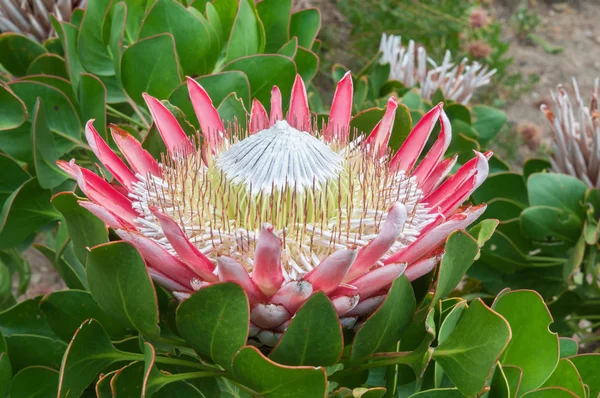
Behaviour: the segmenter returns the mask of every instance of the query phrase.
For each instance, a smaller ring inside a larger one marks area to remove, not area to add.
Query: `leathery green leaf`
[[[184,339],[199,353],[211,359],[226,369],[231,369],[233,356],[245,345],[248,336],[249,320],[249,305],[247,297],[239,285],[232,283],[219,283],[197,291],[179,305],[176,316],[178,329]]]
[[[255,391],[264,398],[286,398],[319,397],[325,396],[327,385],[326,373],[324,368],[306,367],[291,367],[276,364],[265,357],[257,348],[249,346],[239,351],[233,361],[233,375],[239,382]]]
[[[113,363],[127,359],[127,355],[117,350],[113,345],[108,336],[100,324],[95,320],[91,319],[85,321],[76,332],[72,339],[62,360],[60,371],[58,398],[62,398],[79,396],[98,375],[101,372]]]
[[[341,356],[343,347],[343,339],[342,330],[334,307],[326,295],[321,292],[317,292],[310,297],[294,316],[282,337],[271,353],[269,358],[281,364],[294,366],[303,365],[326,366],[335,364]]]
[[[511,332],[508,322],[497,313],[485,305],[481,300],[477,299],[471,303],[468,309],[464,311],[460,320],[452,332],[434,351],[433,359],[440,364],[450,379],[465,396],[473,397],[480,393],[486,385],[487,381],[491,376],[496,362],[511,338]]]
[[[91,294],[100,307],[108,314],[117,319],[125,326],[134,328],[144,335],[155,338],[159,333],[158,323],[159,319],[157,299],[155,290],[141,255],[133,246],[123,241],[101,244],[91,249],[88,259],[87,270],[88,281]]]
[[[553,321],[549,311],[542,298],[537,292],[530,290],[510,291],[506,290],[499,294],[494,303],[492,308],[505,318],[509,323],[514,336],[499,361],[504,365],[511,365],[519,367],[524,371],[519,391],[520,396],[541,386],[551,375],[559,361],[559,342],[557,334],[550,332],[549,326]]]
[[[352,359],[358,359],[364,358],[375,353],[390,349],[401,337],[413,318],[416,306],[416,302],[411,284],[405,276],[402,275],[394,281],[384,301],[377,311],[366,320],[355,336],[352,348]]]

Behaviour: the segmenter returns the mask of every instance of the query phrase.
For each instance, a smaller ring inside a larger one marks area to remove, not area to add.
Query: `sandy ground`
[[[595,0],[562,2],[551,4],[537,0],[536,10],[541,19],[540,25],[535,33],[553,45],[564,48],[562,52],[554,55],[546,53],[542,47],[520,42],[514,36],[508,36],[512,43],[509,55],[515,58],[512,68],[524,74],[538,74],[539,81],[530,93],[523,95],[518,101],[507,104],[505,110],[512,121],[519,122],[528,121],[536,123],[546,129],[545,116],[538,110],[540,101],[548,100],[550,92],[559,84],[570,85],[571,77],[576,77],[580,86],[582,95],[587,97],[591,90],[595,78],[600,76],[600,0]],[[500,20],[506,21],[514,9],[513,4],[502,8],[498,6],[493,8]]]
[[[525,122],[530,122],[537,126],[541,134],[541,141],[548,141],[548,131],[544,116],[539,109],[540,101],[548,101],[550,91],[558,84],[570,84],[570,79],[574,76],[578,79],[583,95],[590,92],[594,79],[600,76],[600,0],[586,0],[563,2],[537,0],[534,7],[541,18],[540,25],[535,33],[553,45],[563,47],[564,52],[554,55],[546,53],[542,47],[518,41],[509,28],[506,29],[507,40],[511,40],[510,56],[514,57],[513,70],[526,74],[537,74],[540,78],[533,90],[515,101],[507,103],[504,109],[513,123],[513,132]],[[312,6],[320,8],[323,14],[324,26],[322,36],[330,45],[323,64],[330,65],[335,61],[350,65],[353,55],[345,51],[344,43],[349,37],[352,27],[337,10],[336,0],[298,0],[295,6],[301,8]],[[31,264],[31,287],[22,299],[64,288],[64,284],[51,265],[41,254],[32,249],[25,253]],[[512,14],[523,1],[515,0],[494,0],[490,2],[490,12],[506,26]],[[522,145],[517,162],[536,152],[534,144],[533,149]],[[333,84],[322,78],[322,85]]]

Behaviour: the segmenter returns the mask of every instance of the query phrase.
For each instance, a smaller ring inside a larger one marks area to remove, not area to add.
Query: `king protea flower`
[[[51,13],[59,20],[70,21],[72,13],[75,8],[84,8],[88,0],[0,0],[0,31],[20,33],[29,37],[34,40],[42,42],[51,36],[54,32],[51,24],[50,15]]]
[[[294,82],[288,113],[284,118],[281,93],[275,86],[271,93],[270,114],[258,100],[253,101],[247,130],[239,125],[225,127],[207,92],[193,79],[187,78],[189,93],[201,130],[196,140],[190,140],[168,109],[158,99],[143,95],[167,149],[160,162],[153,159],[131,135],[113,125],[112,135],[128,165],[102,140],[89,120],[85,132],[91,148],[119,183],[112,184],[74,163],[61,162],[61,167],[73,176],[90,201],[81,201],[81,205],[99,217],[123,239],[135,246],[146,260],[151,277],[181,298],[207,285],[225,281],[236,282],[244,288],[251,306],[251,332],[266,344],[274,344],[296,311],[317,290],[328,294],[344,326],[352,326],[359,316],[370,314],[381,303],[392,281],[403,273],[412,281],[432,270],[444,252],[439,248],[451,232],[467,227],[483,213],[485,206],[462,206],[464,202],[489,174],[486,155],[479,153],[449,178],[445,179],[457,158],[442,159],[451,141],[451,127],[440,103],[422,118],[396,154],[387,149],[398,103],[390,97],[383,117],[370,134],[349,136],[353,91],[351,75],[347,74],[338,84],[327,124],[318,129],[309,110],[305,85],[299,75]],[[438,119],[442,130],[426,156],[419,158]]]
[[[548,118],[553,136],[552,147],[553,151],[550,156],[550,161],[553,171],[573,176],[580,179],[591,188],[600,188],[600,115],[598,111],[598,100],[599,80],[596,79],[589,108],[581,98],[577,82],[574,78],[572,81],[575,100],[574,106],[567,92],[562,86],[558,86],[558,93],[551,93],[554,105],[552,111],[545,105],[540,106]]]
[[[445,98],[463,104],[468,104],[476,89],[490,83],[490,78],[496,73],[496,69],[488,70],[488,66],[483,66],[477,62],[470,64],[466,58],[458,65],[452,64],[452,55],[450,51],[446,51],[442,64],[438,66],[432,59],[428,58],[425,48],[421,46],[416,46],[414,41],[410,40],[407,47],[402,45],[401,36],[387,35],[383,33],[379,50],[382,54],[380,60],[381,64],[390,64],[390,71],[389,80],[395,80],[399,81],[408,88],[419,86],[421,96],[426,99],[431,100],[439,88],[442,92]]]

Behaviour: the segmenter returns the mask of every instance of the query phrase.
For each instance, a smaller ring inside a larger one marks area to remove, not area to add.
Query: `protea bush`
[[[577,353],[591,338],[575,342],[573,332],[593,331],[597,308],[598,191],[575,177],[545,171],[551,167],[545,159],[528,161],[521,176],[486,149],[507,120],[503,112],[485,105],[464,106],[485,73],[447,62],[431,69],[409,57],[426,54],[410,49],[401,58],[429,78],[413,87],[388,79],[392,67],[376,58],[355,75],[337,63],[332,70],[337,84],[330,106],[320,99],[329,95],[311,81],[318,69],[320,13],[315,9],[292,11],[291,0],[246,0],[119,2],[96,0],[74,11],[70,22],[50,16],[56,35],[41,44],[26,31],[0,35],[0,398],[41,397],[353,397],[597,397],[599,356]],[[53,265],[68,289],[17,301],[15,295],[25,292],[30,276],[22,252],[31,245]],[[553,111],[579,136],[591,125],[570,123],[570,114]],[[580,144],[573,167],[579,171]]]

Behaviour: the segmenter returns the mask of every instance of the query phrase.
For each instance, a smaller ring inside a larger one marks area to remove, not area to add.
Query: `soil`
[[[518,100],[508,103],[504,109],[510,120],[518,124],[530,121],[542,129],[543,142],[550,139],[545,117],[539,109],[541,102],[550,102],[550,92],[560,84],[570,87],[572,76],[577,79],[583,98],[587,99],[592,89],[595,79],[600,76],[600,24],[600,1],[596,0],[560,2],[550,2],[538,0],[533,7],[542,21],[534,33],[553,46],[561,47],[563,51],[557,54],[548,54],[542,46],[518,40],[515,34],[506,29],[511,45],[509,53],[514,59],[512,69],[525,75],[532,74],[539,76],[539,81],[530,92],[523,95]],[[494,15],[506,26],[509,19],[518,6],[519,1],[496,1],[491,8]]]
[[[534,74],[539,75],[539,81],[530,92],[523,95],[517,100],[506,104],[505,109],[513,126],[513,133],[519,131],[524,134],[536,134],[536,129],[542,134],[538,137],[525,137],[525,141],[532,139],[536,141],[518,148],[519,153],[516,157],[518,162],[536,152],[540,141],[549,141],[549,134],[545,118],[539,108],[541,101],[549,101],[549,93],[559,84],[570,85],[570,78],[576,76],[583,95],[590,92],[594,79],[600,75],[600,0],[586,0],[562,2],[551,2],[540,0],[529,0],[541,19],[541,23],[534,33],[552,45],[561,47],[565,50],[558,54],[549,54],[540,46],[519,40],[507,25],[511,16],[524,1],[520,0],[488,0],[488,9],[494,17],[503,22],[507,39],[511,41],[510,56],[514,57],[513,70],[519,71],[525,75]],[[352,26],[337,9],[336,0],[297,0],[294,8],[317,7],[321,10],[323,21],[322,35],[328,35],[324,38],[330,45],[322,64],[330,65],[336,62],[348,65],[353,55],[347,52],[344,44],[350,38]],[[64,288],[64,284],[51,265],[37,250],[31,249],[25,253],[31,264],[31,288],[20,300]],[[322,79],[322,84],[332,86],[332,82]],[[529,129],[518,128],[530,122]],[[334,87],[321,87],[327,90]]]

